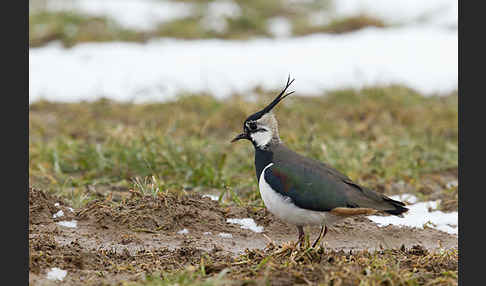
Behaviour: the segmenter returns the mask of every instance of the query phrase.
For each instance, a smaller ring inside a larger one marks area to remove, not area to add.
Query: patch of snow
[[[193,12],[194,7],[189,3],[169,1],[151,0],[126,0],[122,1],[118,0],[82,0],[70,1],[48,0],[44,8],[49,11],[72,11],[86,14],[94,16],[105,16],[111,18],[124,27],[129,28],[144,30],[152,28],[156,25],[165,22],[190,16]]]
[[[76,228],[77,226],[77,222],[76,220],[73,220],[69,221],[63,221],[57,222],[57,224],[62,226],[72,228]]]
[[[179,231],[178,230],[177,234],[187,234],[190,232],[186,229],[183,229]]]
[[[60,203],[55,203],[54,205],[55,207],[59,207],[60,205]]]
[[[68,207],[68,210],[74,213],[74,209],[70,207]]]
[[[47,279],[50,280],[55,280],[62,281],[65,277],[67,275],[67,271],[56,267],[52,268],[51,269],[47,274]]]
[[[288,20],[284,17],[275,17],[270,19],[269,19],[267,23],[267,28],[270,33],[275,37],[280,38],[287,37],[291,36],[292,32],[292,26]]]
[[[395,216],[369,216],[367,217],[382,227],[390,224],[395,225],[423,228],[426,226],[453,234],[458,234],[458,212],[453,212],[445,213],[441,211],[435,210],[440,202],[438,201],[431,201],[429,202],[420,202],[410,205],[406,205],[409,210],[406,214],[405,212],[403,218]],[[417,201],[417,198],[412,195],[408,195],[411,201]],[[404,196],[391,196],[392,199],[399,200]],[[434,211],[429,211],[431,209]]]
[[[403,27],[385,29],[369,28],[353,33],[339,35],[317,34],[303,37],[274,39],[256,39],[247,41],[201,40],[188,41],[171,39],[154,40],[146,44],[113,42],[80,44],[70,49],[64,49],[57,43],[38,48],[29,48],[29,103],[41,99],[68,102],[97,99],[102,96],[121,101],[132,100],[136,102],[173,100],[180,92],[208,92],[219,98],[238,92],[242,94],[247,93],[257,86],[272,90],[281,89],[290,73],[296,80],[292,87],[296,94],[321,94],[327,90],[343,88],[360,88],[370,85],[403,84],[425,94],[448,92],[458,89],[458,34],[454,31],[424,27]]]
[[[225,31],[227,27],[227,18],[235,18],[241,16],[241,11],[240,6],[236,3],[232,1],[216,0],[209,3],[207,7],[207,12],[202,21],[206,28],[213,30],[220,33]]]
[[[209,194],[205,194],[202,196],[203,198],[207,197],[211,199],[212,200],[217,201],[219,200],[219,196]]]
[[[203,235],[211,235],[213,233],[209,232],[204,232]]]
[[[56,218],[61,217],[64,215],[64,212],[61,210],[60,210],[52,216],[54,217],[52,218]]]
[[[232,238],[232,234],[228,233],[219,233],[219,236],[223,238]]]
[[[257,233],[259,233],[263,231],[263,227],[261,226],[257,226],[255,222],[252,218],[246,218],[240,219],[234,218],[230,218],[226,220],[229,223],[237,224],[241,225],[241,228],[244,229],[248,229],[253,231]]]

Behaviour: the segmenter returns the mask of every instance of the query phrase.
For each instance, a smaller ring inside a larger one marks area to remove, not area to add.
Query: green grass
[[[209,38],[230,39],[239,39],[243,40],[258,37],[273,37],[269,30],[268,24],[271,19],[278,17],[287,19],[292,27],[291,35],[296,36],[306,35],[314,33],[347,33],[371,26],[378,27],[384,27],[389,25],[368,15],[358,15],[354,17],[339,18],[324,24],[312,24],[309,20],[310,13],[318,11],[324,11],[331,8],[331,1],[324,0],[307,1],[298,5],[289,5],[285,0],[269,0],[265,1],[253,0],[236,0],[234,1],[240,8],[240,16],[223,18],[226,28],[222,31],[218,31],[208,28],[205,22],[210,15],[208,6],[213,1],[186,1],[194,5],[193,14],[185,18],[177,19],[159,24],[148,30],[143,31],[121,27],[116,21],[107,17],[94,16],[78,12],[74,10],[69,12],[53,12],[40,9],[33,9],[29,15],[29,47],[38,47],[53,41],[59,41],[67,48],[79,43],[90,42],[125,41],[130,42],[145,42],[150,39],[162,37],[167,37],[187,39],[205,39]]]
[[[136,42],[144,42],[151,36],[146,33],[123,28],[119,26],[116,22],[106,17],[93,16],[72,12],[42,12],[29,15],[29,47],[38,47],[46,44],[52,41],[59,41],[66,47],[71,47],[77,43],[90,42],[125,41]]]
[[[217,193],[227,193],[234,203],[262,206],[257,187],[253,161],[253,148],[249,142],[230,143],[231,139],[242,130],[243,119],[260,109],[275,96],[276,92],[262,94],[256,102],[249,102],[237,95],[221,101],[207,95],[186,95],[173,102],[141,104],[122,103],[105,100],[77,103],[36,102],[29,105],[29,179],[32,186],[61,195],[77,207],[110,191],[126,191],[132,188],[154,195],[158,192],[176,192],[213,190]],[[458,167],[458,116],[457,93],[439,97],[425,97],[404,86],[368,88],[359,90],[339,90],[320,97],[291,96],[278,106],[275,111],[280,127],[280,136],[289,147],[302,154],[327,162],[359,183],[390,195],[404,191],[390,186],[401,181],[410,186],[410,191],[425,200],[431,197],[451,200],[457,210],[457,187],[428,189],[423,178],[429,174],[439,174]]]

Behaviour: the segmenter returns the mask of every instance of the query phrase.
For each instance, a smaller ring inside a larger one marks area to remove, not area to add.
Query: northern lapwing
[[[282,220],[297,226],[298,232],[298,242],[302,244],[304,237],[304,225],[321,225],[321,230],[312,247],[327,233],[327,226],[349,216],[366,215],[382,212],[399,216],[408,210],[403,203],[355,183],[350,178],[324,163],[298,154],[285,146],[279,136],[277,120],[271,110],[283,99],[294,92],[285,93],[294,80],[290,81],[289,76],[286,86],[274,100],[264,108],[248,117],[243,123],[243,132],[235,137],[231,142],[235,142],[241,139],[246,139],[252,141],[255,151],[255,165],[260,194],[265,205],[271,213]]]

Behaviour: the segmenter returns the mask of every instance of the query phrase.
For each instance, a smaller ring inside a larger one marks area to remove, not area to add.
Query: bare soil
[[[231,265],[241,253],[262,259],[265,252],[297,239],[297,228],[282,222],[264,209],[232,206],[227,207],[198,194],[177,197],[173,195],[145,196],[135,193],[120,202],[97,200],[91,202],[81,209],[70,210],[66,202],[37,189],[29,188],[29,250],[30,254],[29,285],[55,285],[59,282],[47,280],[47,272],[54,267],[69,271],[62,285],[98,285],[140,280],[148,273],[180,270],[189,265],[198,265],[203,257],[209,257],[213,263],[206,268],[206,273],[222,271],[224,265]],[[407,255],[421,255],[441,249],[458,248],[458,237],[438,230],[391,226],[380,227],[365,217],[347,219],[331,227],[323,242],[324,249],[331,258],[334,254],[389,249],[408,249]],[[254,219],[257,224],[264,227],[263,233],[257,233],[225,221],[229,218],[248,218]],[[60,221],[75,219],[78,223],[76,228],[69,228],[56,224]],[[275,281],[289,281],[286,272],[275,275]],[[319,231],[318,227],[307,228],[313,240]],[[52,218],[60,209],[65,214],[61,217]],[[231,238],[221,237],[220,233],[231,233]],[[237,275],[251,275],[242,269]],[[183,229],[188,230],[187,234],[178,234]],[[451,265],[452,270],[458,265]]]

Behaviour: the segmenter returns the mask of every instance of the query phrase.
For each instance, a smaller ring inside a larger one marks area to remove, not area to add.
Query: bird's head
[[[272,142],[280,142],[280,139],[278,131],[278,124],[274,115],[271,111],[282,99],[294,92],[285,93],[289,86],[293,83],[294,79],[290,80],[289,76],[286,86],[280,93],[271,103],[261,110],[251,115],[244,121],[243,128],[243,132],[235,137],[231,142],[235,142],[241,139],[246,139],[251,141],[256,148],[264,149]]]

